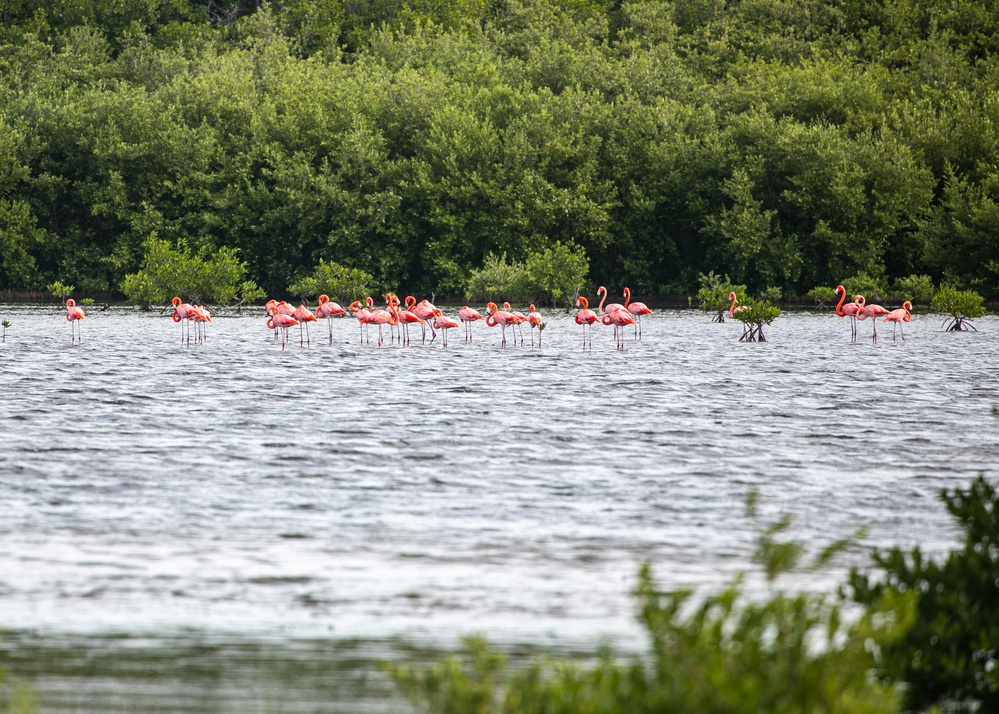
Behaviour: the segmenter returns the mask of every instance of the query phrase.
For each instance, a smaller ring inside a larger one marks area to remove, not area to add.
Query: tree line
[[[795,296],[861,275],[883,288],[928,281],[999,298],[999,69],[999,3],[961,0],[384,0],[362,3],[339,0],[14,0],[0,9],[0,290],[38,290],[58,280],[84,291],[125,291],[165,246],[179,254],[237,260],[247,293],[285,294],[331,264],[369,276],[372,287],[449,295],[472,294],[498,265],[538,266],[560,252],[586,267],[578,281],[630,286],[636,294],[694,293],[703,274],[724,274],[757,295],[770,288]],[[557,280],[548,293],[565,297],[567,287]]]

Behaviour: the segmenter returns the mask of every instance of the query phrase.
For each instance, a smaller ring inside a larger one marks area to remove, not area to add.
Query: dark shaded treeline
[[[793,296],[862,272],[886,282],[921,273],[999,298],[999,67],[999,4],[993,0],[580,0],[342,1],[22,0],[0,11],[0,290],[35,290],[56,279],[90,291],[118,290],[124,275],[137,271],[149,234],[196,248],[238,247],[253,279],[269,292],[280,292],[323,258],[371,272],[380,284],[403,290],[458,294],[489,252],[517,260],[558,240],[585,247],[593,280],[646,293],[694,292],[700,272],[725,273],[754,291],[772,285]]]

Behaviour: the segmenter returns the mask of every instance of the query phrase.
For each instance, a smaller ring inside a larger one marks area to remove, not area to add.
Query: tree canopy
[[[324,261],[369,274],[380,288],[459,295],[493,255],[517,264],[572,247],[595,282],[651,293],[696,292],[700,274],[727,275],[756,295],[771,286],[793,295],[865,274],[888,286],[914,275],[999,298],[999,63],[999,4],[948,0],[874,0],[864,3],[817,0],[384,0],[122,0],[114,3],[13,0],[0,9],[0,290],[37,290],[58,280],[84,291],[119,290],[126,278],[144,269],[151,237],[198,256],[238,250],[249,279],[270,293],[285,292]],[[572,286],[545,285],[549,300],[564,301]]]

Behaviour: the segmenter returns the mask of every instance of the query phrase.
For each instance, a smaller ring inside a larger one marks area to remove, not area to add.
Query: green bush
[[[304,299],[308,297],[315,297],[324,294],[334,301],[346,304],[354,300],[362,300],[371,293],[373,276],[363,270],[347,267],[332,261],[328,262],[321,259],[313,272],[291,284],[288,288],[289,292]]]
[[[505,254],[499,256],[488,254],[481,269],[473,270],[469,278],[466,289],[466,298],[470,300],[499,302],[504,300],[521,301],[528,298],[527,284],[528,280],[526,268],[522,263],[507,263]]]
[[[46,287],[46,290],[55,298],[60,302],[64,302],[73,292],[75,290],[75,286],[63,284],[61,281],[55,281]]]
[[[909,596],[892,594],[848,623],[841,612],[842,602],[818,595],[777,593],[762,599],[745,595],[740,577],[728,587],[696,604],[691,590],[660,591],[647,564],[642,566],[635,594],[641,622],[649,638],[650,651],[644,656],[623,659],[604,646],[595,664],[587,664],[565,659],[541,659],[511,675],[505,658],[478,637],[464,640],[464,653],[423,670],[405,665],[386,665],[387,671],[415,705],[433,714],[629,714],[726,712],[732,714],[768,712],[867,714],[898,712],[899,696],[896,687],[868,677],[871,647],[887,646],[906,631]],[[806,551],[799,543],[778,540],[791,521],[786,517],[767,527],[759,527],[756,558],[771,583],[782,574],[799,569]],[[814,557],[808,569],[822,568],[850,539],[833,544]],[[750,516],[754,516],[755,499],[749,499]]]
[[[930,276],[924,275],[911,275],[907,277],[899,279],[894,282],[893,291],[900,301],[908,300],[914,303],[929,304],[935,295],[936,289]]]
[[[217,304],[227,304],[238,298],[251,299],[263,295],[254,282],[245,280],[246,264],[238,260],[238,249],[223,247],[213,254],[204,249],[194,256],[184,241],[180,241],[176,250],[153,232],[144,244],[145,252],[141,269],[136,273],[127,275],[121,285],[122,291],[130,301],[146,306],[156,303],[164,303],[176,295],[198,303],[207,301]]]
[[[746,285],[736,285],[731,282],[728,275],[720,276],[711,271],[707,274],[699,274],[698,278],[700,286],[696,296],[699,308],[708,311],[712,311],[716,313],[712,321],[719,322],[724,322],[725,315],[730,305],[729,294],[735,291],[738,304],[744,304],[747,299]]]
[[[906,683],[907,707],[921,712],[935,704],[957,705],[975,711],[999,711],[999,488],[979,476],[968,489],[942,490],[942,500],[964,534],[964,545],[939,562],[925,557],[918,546],[907,554],[898,548],[873,554],[877,577],[854,569],[849,577],[853,600],[866,606],[903,593],[915,597],[915,616],[910,630],[902,637],[883,646],[879,663],[879,677]]]
[[[971,290],[962,291],[952,287],[948,286],[943,288],[933,297],[932,304],[933,309],[950,316],[946,323],[948,331],[975,330],[974,326],[970,323],[971,319],[977,318],[985,314],[985,309],[982,296]]]
[[[880,302],[885,280],[880,276],[872,276],[865,272],[861,272],[844,280],[843,279],[842,284],[846,290],[846,294],[850,296],[857,295],[864,295],[868,303]]]
[[[553,245],[537,253],[529,253],[525,263],[525,275],[526,299],[532,302],[543,302],[554,307],[570,302],[578,290],[584,286],[589,272],[589,261],[583,248],[572,243],[563,244],[557,240]]]
[[[765,300],[771,302],[777,302],[781,300],[783,296],[783,292],[780,287],[770,286],[763,290],[757,297],[761,300]]]
[[[744,323],[746,329],[739,341],[766,341],[762,326],[771,324],[780,314],[781,310],[766,300],[753,301],[749,300],[744,304],[744,309],[736,310],[733,314],[734,318]]]
[[[818,286],[807,292],[806,296],[811,298],[815,301],[816,305],[819,309],[826,309],[828,303],[836,303],[836,293],[833,287]]]

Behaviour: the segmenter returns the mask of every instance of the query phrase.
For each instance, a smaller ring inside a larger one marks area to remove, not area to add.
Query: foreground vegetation
[[[961,0],[794,0],[480,0],[349,3],[344,0],[124,0],[118,2],[5,2],[0,18],[0,290],[36,290],[57,282],[85,291],[133,292],[157,239],[195,260],[226,256],[244,265],[247,288],[278,294],[314,274],[321,260],[372,276],[371,287],[431,294],[492,294],[479,273],[501,261],[530,273],[533,258],[561,248],[586,260],[592,281],[644,293],[694,293],[700,273],[726,274],[757,296],[770,287],[792,296],[861,277],[887,295],[898,287],[941,283],[999,298],[999,100],[996,96],[999,5]],[[550,302],[565,302],[565,285],[531,286]]]
[[[660,591],[647,565],[642,568],[635,593],[641,622],[649,638],[648,654],[631,658],[617,656],[607,647],[590,663],[548,657],[511,673],[503,656],[478,637],[466,639],[464,656],[448,658],[429,669],[393,664],[385,668],[419,709],[434,713],[635,714],[643,712],[746,712],[841,712],[847,714],[925,710],[942,704],[950,711],[996,711],[999,699],[999,489],[981,477],[967,489],[944,490],[942,498],[964,533],[964,543],[940,563],[923,557],[921,550],[874,552],[873,570],[852,570],[849,582],[836,596],[785,593],[772,587],[781,574],[801,569],[805,553],[801,544],[780,538],[791,522],[786,517],[771,525],[759,525],[755,560],[771,585],[771,594],[763,599],[747,597],[740,577],[722,591],[698,601],[689,590]],[[832,544],[812,559],[809,568],[821,568],[852,540]],[[749,513],[755,518],[755,498],[749,499]]]

